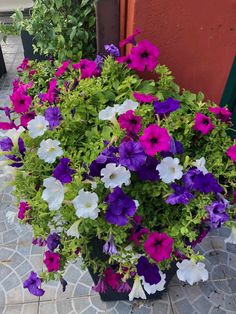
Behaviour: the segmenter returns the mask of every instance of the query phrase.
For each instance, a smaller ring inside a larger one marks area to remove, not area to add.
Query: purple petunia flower
[[[120,286],[117,291],[119,293],[127,293],[131,291],[131,288],[129,284],[127,283],[129,282],[122,282]]]
[[[162,152],[160,153],[161,157],[165,158],[166,157],[170,157],[176,154],[183,154],[183,146],[181,142],[176,140],[172,137],[171,138],[170,143],[170,147],[169,152]]]
[[[56,167],[53,172],[53,176],[61,182],[62,184],[69,183],[72,181],[72,176],[75,172],[76,171],[72,169],[68,166],[70,162],[70,159],[68,158],[61,158],[59,163]]]
[[[60,236],[54,232],[55,233],[50,234],[47,239],[47,246],[49,250],[53,252],[60,244]]]
[[[198,191],[205,194],[213,192],[216,193],[221,193],[223,190],[221,186],[218,183],[215,177],[210,173],[205,174],[205,176],[201,171],[199,174],[194,177],[194,184],[193,188]]]
[[[176,183],[172,183],[171,186],[171,187],[174,191],[174,193],[169,196],[165,202],[172,205],[181,204],[187,205],[192,198],[194,197],[185,187],[177,185]]]
[[[129,217],[133,216],[136,211],[136,205],[134,201],[127,195],[123,192],[121,188],[117,187],[116,187],[111,194],[108,195],[105,201],[105,202],[109,204],[105,216],[106,219],[109,223],[119,225],[117,226],[122,226],[127,224],[128,222],[128,217]]]
[[[25,156],[25,152],[26,150],[23,139],[21,138],[19,138],[18,141],[18,149],[20,153],[22,156],[23,158]]]
[[[227,212],[226,211],[229,206],[229,202],[223,198],[221,198],[217,200],[212,202],[211,205],[207,206],[206,208],[209,214],[209,217],[210,223],[213,228],[217,228],[221,227],[221,224],[229,220],[229,216]]]
[[[116,248],[113,235],[110,235],[108,241],[104,244],[103,249],[103,251],[105,254],[114,255],[118,254],[118,252]]]
[[[106,51],[107,51],[108,54],[114,57],[118,57],[120,56],[120,52],[118,48],[113,44],[109,44],[111,45],[106,45],[104,46]]]
[[[128,142],[124,142],[120,144],[119,149],[119,153],[120,157],[119,161],[120,165],[127,167],[129,170],[136,171],[140,169],[145,162],[147,158],[147,156],[144,152],[143,148],[139,142],[130,141]]]
[[[160,180],[159,172],[156,169],[156,168],[159,163],[159,162],[156,158],[148,156],[145,163],[137,172],[137,174],[140,180],[143,181],[150,181],[154,182]]]
[[[191,168],[183,175],[182,179],[184,183],[184,186],[188,189],[194,189],[194,180],[197,175],[201,173],[201,171],[196,168]]]
[[[36,296],[41,296],[46,292],[43,289],[39,288],[41,286],[42,282],[40,278],[38,277],[36,273],[32,271],[29,276],[24,282],[23,287],[28,289],[30,293]]]
[[[59,125],[62,118],[61,116],[60,109],[57,107],[50,107],[45,110],[45,118],[49,123],[50,129],[52,130]]]
[[[142,256],[138,259],[138,263],[136,266],[138,275],[144,277],[145,281],[151,285],[159,283],[161,281],[161,277],[160,275],[158,266],[155,264],[151,264],[146,257]]]
[[[108,147],[100,153],[96,160],[95,160],[91,163],[89,167],[90,171],[90,175],[94,177],[98,176],[99,178],[101,169],[102,169],[109,163],[113,163],[118,164],[118,158],[116,155],[116,154],[118,151],[118,149],[113,146],[110,146]]]
[[[98,54],[95,59],[94,61],[96,62],[97,66],[98,69],[101,70],[102,70],[102,69],[104,62],[104,58],[100,55]]]
[[[162,119],[164,116],[168,116],[170,113],[175,111],[180,108],[180,101],[178,100],[176,100],[170,97],[171,98],[169,98],[162,102],[156,101],[154,101],[154,105],[155,113],[159,115]]]
[[[33,238],[32,240],[32,244],[34,245],[37,245],[41,247],[42,247],[46,246],[47,242],[46,240],[45,240],[41,237],[37,238]]]
[[[11,151],[12,147],[13,149],[13,144],[12,140],[8,137],[1,139],[0,142],[0,149],[3,151]]]

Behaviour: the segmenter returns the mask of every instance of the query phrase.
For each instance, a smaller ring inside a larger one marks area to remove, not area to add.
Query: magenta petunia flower
[[[46,266],[48,270],[48,272],[51,272],[58,271],[60,267],[60,255],[57,253],[52,252],[48,251],[45,252],[45,257],[43,261]]]
[[[142,71],[146,70],[151,71],[153,71],[157,65],[158,64],[158,60],[159,52],[158,48],[152,44],[147,40],[143,40],[139,42],[137,46],[133,47],[131,52],[132,58],[132,63],[135,70]]]
[[[135,92],[134,91],[133,95],[136,100],[141,103],[153,103],[151,102],[156,101],[159,99],[151,94],[146,94]]]
[[[56,77],[59,77],[65,73],[68,69],[69,65],[72,61],[70,60],[68,60],[62,63],[62,64],[57,70],[55,74]]]
[[[219,106],[217,107],[210,107],[207,109],[211,112],[215,114],[215,116],[223,122],[228,122],[231,118],[232,114],[229,109],[224,107],[219,107]]]
[[[21,221],[22,220],[26,217],[27,214],[28,216],[28,211],[31,209],[29,204],[26,202],[20,202],[19,206],[18,217]]]
[[[108,287],[107,285],[101,277],[98,282],[95,286],[92,287],[92,290],[99,293],[105,293],[107,291]]]
[[[28,69],[29,64],[28,66],[29,60],[28,58],[24,58],[21,64],[17,67],[17,71],[19,72],[23,72],[24,70]]]
[[[155,124],[152,124],[145,129],[144,130],[143,134],[140,138],[140,142],[143,148],[147,155],[153,156],[158,152],[165,151],[169,151],[170,147],[170,142],[171,138],[165,128],[162,128]]]
[[[35,118],[36,117],[36,113],[33,111],[26,113],[22,115],[20,119],[21,125],[22,126],[26,128],[28,124],[28,122]]]
[[[110,267],[108,267],[104,272],[104,283],[111,287],[114,290],[118,290],[118,289],[120,285],[120,281],[122,277],[122,275],[118,273],[117,273]]]
[[[234,191],[233,196],[233,201],[235,205],[236,203],[236,191]]]
[[[79,70],[80,68],[81,74],[81,79],[90,78],[97,75],[97,63],[95,61],[91,61],[86,59],[81,59],[79,63],[76,63],[72,65],[72,66],[74,70]]]
[[[200,113],[197,113],[195,117],[195,123],[193,127],[193,129],[198,131],[205,135],[211,132],[215,127],[212,122],[211,119],[207,116]]]
[[[126,64],[128,68],[133,69],[132,56],[131,54],[129,55],[116,58],[116,61],[119,63],[124,63]]]
[[[9,130],[15,128],[16,128],[16,126],[14,122],[0,122],[0,129],[5,130]]]
[[[142,32],[138,29],[136,29],[133,34],[129,36],[125,39],[119,42],[119,47],[121,48],[126,45],[129,44],[137,45],[136,44],[136,36],[137,36]]]
[[[157,262],[160,262],[164,260],[169,259],[172,251],[173,241],[173,239],[166,234],[164,233],[152,232],[148,237],[144,244],[144,248],[146,252],[151,258]]]
[[[135,115],[133,110],[129,110],[125,113],[120,115],[118,119],[119,124],[122,129],[125,129],[128,134],[137,134],[140,130],[142,126],[141,122],[142,120],[141,116],[137,116]]]
[[[27,95],[23,89],[19,88],[10,96],[10,98],[12,102],[13,108],[16,113],[24,113],[28,111],[32,102],[32,100],[31,96]]]
[[[231,159],[232,160],[235,162],[236,162],[236,145],[232,145],[234,146],[229,147],[227,151],[226,152],[227,154]]]

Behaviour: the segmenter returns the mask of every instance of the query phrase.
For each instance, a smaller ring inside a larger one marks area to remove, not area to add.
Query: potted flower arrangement
[[[146,39],[136,44],[135,33],[119,45],[133,44],[131,55],[121,57],[118,48],[113,45],[105,46],[110,55],[105,58],[98,56],[95,61],[83,59],[76,63],[68,61],[60,65],[51,61],[39,63],[29,62],[20,66],[19,78],[15,81],[11,98],[12,108],[3,108],[7,121],[0,123],[1,133],[0,147],[5,158],[2,162],[6,174],[11,174],[19,207],[18,217],[22,222],[30,225],[34,232],[33,244],[45,246],[44,260],[45,270],[40,275],[32,271],[23,286],[33,294],[39,296],[44,295],[43,284],[51,279],[60,280],[65,289],[66,283],[62,275],[68,263],[82,255],[84,265],[90,269],[95,281],[94,290],[100,293],[104,301],[110,298],[122,299],[147,298],[157,297],[167,284],[172,272],[176,270],[179,279],[191,284],[208,279],[208,273],[203,262],[204,257],[193,249],[207,234],[211,229],[219,228],[224,224],[234,227],[235,211],[236,144],[226,133],[231,126],[231,112],[226,108],[221,108],[209,101],[204,101],[203,93],[195,94],[182,90],[176,85],[169,69],[158,63],[159,50]],[[158,81],[139,79],[135,71],[156,71]],[[235,242],[234,232],[228,241]]]

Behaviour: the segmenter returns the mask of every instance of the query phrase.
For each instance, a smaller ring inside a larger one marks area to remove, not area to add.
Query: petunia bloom
[[[60,255],[57,253],[52,252],[48,251],[46,251],[44,255],[45,255],[45,257],[43,261],[47,268],[48,272],[51,272],[58,271],[60,267]]]
[[[46,140],[42,140],[40,144],[40,146],[37,152],[38,157],[48,163],[54,163],[57,157],[58,157],[62,156],[63,152],[62,148],[60,146],[60,142],[56,140],[48,139]]]
[[[21,221],[22,220],[27,217],[29,209],[30,211],[31,209],[28,203],[26,202],[20,202],[19,207],[18,213],[18,217]]]
[[[98,208],[98,198],[97,194],[93,192],[93,193],[88,191],[84,191],[84,189],[81,189],[78,195],[72,202],[76,210],[76,214],[79,218],[81,217],[86,218],[95,219],[98,217],[98,213],[101,211]]]
[[[41,279],[40,279],[36,273],[32,271],[27,279],[24,281],[23,286],[23,287],[28,289],[31,294],[37,296],[42,296],[45,292],[44,290],[40,288],[40,287],[42,283]]]
[[[151,102],[156,101],[159,99],[151,94],[146,94],[135,92],[134,91],[133,95],[136,101],[140,102],[141,104],[144,103],[153,103]]]
[[[132,110],[129,110],[125,113],[120,115],[118,119],[119,124],[121,128],[126,130],[127,134],[137,134],[140,130],[142,126],[141,121],[142,121],[142,117],[140,116],[136,116]]]
[[[23,113],[27,112],[30,108],[32,101],[32,100],[31,96],[27,95],[25,91],[23,89],[19,88],[10,96],[10,100],[11,98],[13,108],[16,113]]]
[[[157,152],[166,151],[168,151],[170,146],[170,139],[171,139],[166,129],[162,128],[155,124],[152,124],[145,129],[144,130],[143,134],[140,138],[140,142],[143,147],[146,154],[150,156],[154,156]]]
[[[117,226],[122,226],[127,224],[128,222],[128,217],[132,217],[135,213],[137,208],[134,200],[133,200],[127,195],[118,187],[114,188],[113,192],[108,195],[105,201],[109,205],[106,211],[105,218],[109,223],[119,225]]]
[[[114,57],[118,57],[120,56],[120,52],[118,48],[113,44],[109,44],[111,45],[105,45],[104,47],[107,53],[112,56]]]
[[[138,262],[136,266],[137,272],[140,277],[143,276],[146,282],[150,284],[151,285],[159,283],[161,279],[158,266],[155,264],[149,263],[148,259],[144,256],[141,256],[138,260]]]
[[[49,122],[49,126],[51,130],[52,130],[58,126],[59,124],[60,126],[60,122],[62,119],[60,109],[57,107],[50,107],[46,109],[44,115],[45,115],[45,119]]]
[[[118,252],[115,244],[113,235],[111,234],[110,233],[108,240],[106,242],[103,246],[103,253],[111,255],[115,255],[119,253]]]
[[[133,67],[132,60],[132,56],[130,53],[129,55],[116,58],[116,60],[118,63],[122,63],[126,64],[128,68],[132,69]]]
[[[11,151],[13,147],[13,143],[11,139],[9,137],[5,137],[7,138],[0,139],[0,150],[5,151]]]
[[[227,201],[223,198],[220,199],[215,201],[214,201],[208,206],[206,207],[206,211],[207,209],[209,215],[209,219],[211,227],[215,228],[219,228],[225,222],[229,220],[229,215],[227,212],[227,208],[229,208],[229,202]]]
[[[118,157],[115,155],[118,153],[118,149],[113,146],[109,146],[100,153],[96,160],[93,161],[89,167],[90,171],[90,176],[95,177],[99,177],[101,171],[107,164],[112,163],[118,164]]]
[[[121,105],[116,107],[118,111],[118,115],[124,114],[125,113],[130,110],[136,111],[135,110],[138,108],[139,104],[138,102],[134,102],[133,100],[127,99],[121,104]]]
[[[22,72],[28,69],[29,65],[29,58],[24,58],[21,63],[17,68],[17,72]]]
[[[119,47],[121,48],[128,44],[131,44],[136,45],[136,36],[137,36],[142,32],[138,29],[136,29],[133,34],[129,36],[125,39],[119,42]]]
[[[205,264],[200,262],[198,263],[193,262],[195,261],[184,259],[183,261],[176,264],[179,269],[177,271],[177,276],[179,280],[189,283],[191,285],[202,280],[203,281],[209,280],[208,279],[209,275],[207,270],[205,268]]]
[[[44,179],[43,184],[43,185],[45,188],[42,195],[42,199],[46,201],[48,203],[49,209],[50,210],[52,211],[57,210],[60,208],[62,203],[64,199],[64,188],[60,181],[52,177],[51,177]]]
[[[107,121],[106,120],[113,122],[114,120],[115,122],[115,116],[117,112],[118,112],[116,108],[114,107],[107,106],[107,107],[99,112],[99,120]]]
[[[170,183],[175,181],[181,179],[183,175],[183,167],[178,163],[180,162],[178,158],[166,157],[157,165],[156,169],[158,170],[161,180],[166,183]]]
[[[180,186],[172,182],[171,187],[174,191],[174,193],[169,196],[166,200],[166,204],[167,203],[172,205],[181,204],[187,205],[194,196],[186,188],[182,186]]]
[[[163,291],[165,288],[166,280],[166,274],[160,271],[159,273],[161,278],[161,280],[156,284],[154,284],[152,285],[147,282],[146,281],[144,277],[145,276],[141,276],[140,278],[142,282],[144,289],[150,296],[150,294],[154,294],[158,291]]]
[[[129,169],[128,171],[125,167],[112,163],[110,163],[106,165],[106,167],[101,170],[101,180],[104,184],[106,188],[110,188],[108,187],[114,188],[118,186],[121,187],[123,184],[127,186],[128,185],[130,184],[130,179],[131,175]]]
[[[156,170],[157,166],[159,163],[158,159],[153,157],[148,156],[145,163],[144,164],[139,170],[138,168],[137,174],[140,180],[143,181],[153,181],[151,182],[159,181],[160,179],[159,172]]]
[[[142,145],[138,142],[130,141],[128,142],[124,142],[120,144],[119,149],[119,157],[120,155],[119,161],[120,165],[127,167],[129,170],[136,171],[140,169],[145,162],[147,157],[143,150]]]
[[[36,113],[33,111],[26,113],[22,115],[20,119],[21,125],[21,126],[26,128],[29,122],[35,118],[36,117]]]
[[[122,275],[116,272],[110,267],[108,267],[104,272],[104,280],[105,284],[109,285],[112,289],[117,291],[120,285],[120,282]]]
[[[27,127],[28,128],[30,137],[34,139],[35,138],[39,136],[42,136],[45,132],[46,131],[49,124],[49,123],[45,118],[44,116],[39,115],[32,119],[28,122]]]
[[[131,292],[129,294],[129,301],[133,301],[135,299],[133,298],[137,298],[146,299],[147,298],[141,284],[140,277],[136,275],[135,278],[133,286]]]
[[[68,69],[69,65],[71,62],[71,60],[68,60],[62,63],[62,64],[57,70],[55,74],[56,77],[59,77],[63,75]]]
[[[202,158],[196,160],[193,164],[197,169],[201,171],[204,175],[208,173],[208,171],[205,166],[206,161],[204,157],[200,157]]]
[[[215,116],[223,122],[229,122],[231,118],[232,114],[230,110],[229,109],[225,107],[221,107],[217,106],[218,107],[209,107],[208,110],[213,113],[214,113]]]
[[[144,243],[144,248],[146,252],[151,258],[157,262],[160,262],[164,260],[169,259],[172,251],[173,241],[174,240],[167,235],[168,234],[162,233],[154,232],[150,234],[149,235],[147,239]]]
[[[69,167],[70,159],[68,158],[61,158],[59,163],[56,167],[53,172],[53,176],[63,184],[70,183],[72,180],[72,176],[75,172],[75,170],[74,170]]]
[[[234,225],[232,225],[230,236],[223,241],[226,243],[236,244],[236,229]]]
[[[170,113],[175,111],[179,109],[180,107],[180,101],[174,99],[170,97],[169,98],[162,102],[158,101],[155,101],[154,104],[155,113],[159,115],[162,118],[168,116]]]
[[[77,63],[72,65],[72,67],[76,70],[80,70],[81,72],[81,79],[90,78],[93,76],[96,76],[97,72],[97,65],[95,61],[91,61],[86,59],[81,59],[80,62]]]
[[[197,113],[195,117],[195,125],[194,123],[193,129],[198,131],[202,133],[204,135],[206,135],[212,131],[215,127],[212,122],[210,118],[207,116],[200,113]]]
[[[146,70],[151,71],[153,71],[157,65],[158,61],[159,51],[156,46],[152,44],[147,40],[143,40],[139,42],[137,46],[133,47],[131,52],[132,56],[132,63],[135,70],[142,71]]]
[[[18,145],[18,142],[20,137],[23,132],[25,132],[25,127],[24,129],[21,125],[20,127],[16,129],[17,128],[12,128],[8,130],[4,133],[0,131],[0,138],[3,137],[5,138],[6,137],[10,138],[14,146]]]
[[[229,147],[226,152],[227,154],[231,159],[233,161],[236,163],[236,145],[232,145],[234,146]]]
[[[210,173],[205,174],[205,175],[201,172],[194,176],[193,189],[205,194],[212,193],[220,193],[224,190],[223,189],[219,184],[215,177]]]
[[[47,239],[47,245],[48,249],[52,252],[60,245],[60,237],[57,233],[53,232],[55,233],[50,234]]]

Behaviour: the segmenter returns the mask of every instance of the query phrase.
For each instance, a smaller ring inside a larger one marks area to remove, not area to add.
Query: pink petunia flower
[[[234,146],[229,147],[227,151],[226,152],[227,154],[231,159],[232,160],[235,162],[236,162],[236,145],[232,145]]]
[[[122,277],[122,275],[118,273],[117,273],[110,267],[108,267],[104,272],[104,283],[111,287],[113,290],[117,290],[118,289],[120,285],[120,281]]]
[[[195,123],[193,127],[193,129],[198,131],[205,135],[211,132],[215,127],[212,122],[211,119],[207,116],[200,113],[197,113],[195,117]]]
[[[28,124],[28,122],[35,118],[36,114],[34,111],[33,111],[26,113],[22,115],[20,119],[21,125],[22,126],[26,128]]]
[[[116,60],[118,63],[122,63],[126,64],[128,68],[133,69],[132,58],[132,56],[130,55],[126,55],[128,56],[117,57]]]
[[[207,109],[211,112],[215,114],[215,116],[223,122],[228,122],[231,118],[232,114],[229,109],[224,107],[219,107],[219,106],[217,107],[210,107]]]
[[[157,65],[158,64],[158,60],[159,52],[158,48],[152,44],[147,40],[141,40],[138,45],[132,48],[131,55],[132,53],[132,63],[135,70],[142,71],[146,70],[151,71],[153,71]]]
[[[153,103],[151,102],[156,101],[159,99],[151,94],[146,94],[135,92],[134,91],[133,95],[136,100],[141,103]]]
[[[76,63],[72,65],[73,69],[78,70],[80,69],[81,73],[81,79],[90,78],[93,76],[97,76],[98,72],[97,67],[97,65],[95,61],[91,61],[86,59],[81,59],[79,63]]]
[[[48,272],[51,272],[58,271],[60,267],[60,255],[57,253],[52,252],[48,251],[45,252],[45,257],[43,261],[46,266],[48,270]]]
[[[28,111],[32,102],[32,100],[31,96],[27,95],[24,89],[22,88],[18,88],[10,97],[10,98],[12,102],[13,108],[16,113],[24,113]]]
[[[170,142],[171,138],[166,129],[162,128],[155,124],[152,124],[145,129],[143,134],[140,138],[140,142],[144,150],[148,155],[153,156],[158,152],[165,151],[169,151],[170,147]]]
[[[15,128],[17,128],[14,122],[0,122],[0,129],[5,130],[9,130]]]
[[[164,260],[169,259],[172,251],[173,241],[173,239],[168,236],[168,235],[164,233],[152,232],[148,237],[144,244],[144,248],[146,252],[151,258],[157,262],[160,262]]]
[[[31,209],[29,204],[26,202],[20,202],[19,206],[18,217],[21,221],[22,220],[27,216],[28,216],[28,211]]]
[[[122,129],[125,129],[128,134],[132,133],[137,134],[140,130],[142,126],[141,122],[142,120],[141,116],[137,116],[135,115],[133,110],[129,110],[125,113],[120,115],[118,119],[119,124]]]
[[[62,63],[62,64],[57,70],[55,74],[55,76],[59,77],[65,73],[68,69],[69,65],[72,61],[70,60],[68,60]]]
[[[136,29],[133,34],[129,36],[125,39],[119,42],[119,46],[120,48],[128,44],[131,44],[136,45],[136,36],[140,34],[142,32],[138,29]]]

